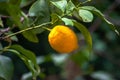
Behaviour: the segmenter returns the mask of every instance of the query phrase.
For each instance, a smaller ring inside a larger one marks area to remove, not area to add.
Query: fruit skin
[[[66,26],[62,25],[58,25],[54,27],[51,31],[48,36],[48,40],[50,44],[53,49],[60,53],[69,53],[77,49],[78,47],[78,39],[76,35],[71,29]]]

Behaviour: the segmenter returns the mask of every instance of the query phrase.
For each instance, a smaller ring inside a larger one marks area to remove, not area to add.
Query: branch
[[[115,10],[115,8],[119,6],[120,4],[120,0],[115,0],[104,12],[106,18],[108,18],[108,15]],[[96,29],[97,31],[97,29],[101,23],[102,22],[98,17],[93,23],[89,29],[91,33],[95,31]]]
[[[12,34],[10,34],[4,37],[3,39],[5,39],[13,36],[24,32],[30,30],[38,28],[42,27],[40,28],[47,29],[41,26],[47,25],[52,23],[50,22],[46,22],[48,23],[44,23],[40,25],[34,27],[30,27],[25,29]]]

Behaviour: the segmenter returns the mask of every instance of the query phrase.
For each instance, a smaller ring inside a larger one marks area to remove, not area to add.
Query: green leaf
[[[36,33],[35,35],[32,31],[28,30],[30,31],[26,31],[22,33],[24,37],[28,40],[32,42],[36,42],[35,43],[39,42],[38,37],[37,39]]]
[[[39,25],[43,23],[51,21],[50,20],[50,14],[48,4],[46,0],[39,0],[37,1],[30,7],[29,12],[30,17],[31,16],[35,16],[36,18],[35,22],[34,23],[35,25]],[[38,28],[33,30],[32,29],[33,33],[38,34],[43,32],[45,30],[41,28]]]
[[[82,9],[79,9],[79,15],[81,18],[83,22],[92,22],[93,20],[93,15],[90,11]]]
[[[81,31],[82,35],[83,34],[86,41],[87,42],[89,51],[91,52],[92,48],[92,38],[90,33],[86,27],[80,23],[77,22],[73,20],[74,24],[74,25],[77,29]]]
[[[35,77],[39,74],[40,71],[38,65],[33,63],[35,61],[32,61],[32,58],[31,60],[28,56],[27,58],[24,54],[20,54],[22,53],[17,51],[18,50],[12,49],[8,49],[6,50],[15,54],[23,60],[26,65],[30,70],[32,72],[32,76]]]
[[[73,12],[73,14],[72,15],[79,20],[81,20],[81,17],[80,17],[78,12],[80,11],[78,9],[74,9]]]
[[[47,0],[38,0],[30,7],[29,12],[29,16],[44,16],[46,13],[46,16],[49,15],[48,6],[47,2],[45,1]]]
[[[32,0],[22,0],[20,6],[22,8],[26,6],[28,6],[28,4],[35,2]]]
[[[105,18],[105,17],[99,10],[92,6],[82,6],[84,7],[80,7],[80,9],[88,10],[92,12],[102,19],[103,20],[109,25],[112,30],[114,30],[119,36],[119,32],[113,24]]]
[[[32,42],[37,42],[35,43],[39,42],[39,41],[35,33],[31,30],[27,31],[25,31],[22,33],[25,38]],[[26,15],[25,13],[21,12],[22,16],[23,14],[24,19],[23,24],[20,26],[19,27],[20,30],[24,30],[30,27],[29,19]],[[34,29],[33,28],[33,30],[34,30]]]
[[[67,5],[67,1],[65,0],[59,0],[61,1],[57,1],[55,2],[51,1],[52,4],[62,11],[62,13],[64,13]]]
[[[76,8],[74,4],[73,4],[71,0],[70,0],[67,5],[66,8],[66,14],[70,14],[71,16],[71,14],[74,9],[75,8]]]
[[[26,60],[26,56],[25,58],[22,54],[21,56],[21,53],[13,49],[7,49],[6,51],[14,53],[16,55],[24,61]]]
[[[35,64],[37,64],[36,59],[36,57],[33,52],[26,49],[19,45],[13,45],[9,48],[14,49],[19,52],[30,60]]]
[[[16,41],[17,43],[18,39],[17,36],[13,36],[9,38],[13,41]],[[5,34],[8,35],[13,34],[14,33],[10,31],[7,33]]]
[[[26,31],[21,34],[28,40],[32,42],[37,43],[39,42],[37,35],[30,30],[28,31]],[[25,27],[24,29],[26,29]],[[21,30],[23,30],[22,28]]]
[[[12,62],[11,59],[5,56],[0,55],[0,77],[4,79],[5,80],[11,80],[13,75],[13,71],[14,67]]]
[[[39,73],[40,72],[39,68],[37,64],[36,57],[33,52],[26,49],[19,45],[13,45],[10,47],[11,48],[7,50],[10,51],[14,53],[20,57],[25,63],[26,65],[31,71],[33,75],[33,77],[36,77]]]
[[[52,15],[51,13],[51,18],[52,20],[51,19],[52,24],[56,23],[60,18],[57,14],[53,13]]]
[[[52,24],[52,26],[59,25],[57,24],[62,24],[63,23],[60,16],[54,13],[52,14],[51,15],[52,22],[51,20]]]
[[[71,19],[66,18],[62,18],[62,20],[65,24],[66,25],[73,26],[74,24]]]

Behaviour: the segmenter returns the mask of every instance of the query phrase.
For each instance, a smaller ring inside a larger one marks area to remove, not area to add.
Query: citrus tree
[[[28,69],[32,74],[31,76],[33,80],[37,80],[37,77],[42,78],[44,78],[45,75],[41,73],[41,67],[39,64],[39,60],[37,61],[38,56],[36,56],[37,54],[33,51],[37,51],[34,48],[34,44],[40,45],[38,44],[42,43],[43,45],[42,46],[47,44],[48,46],[44,49],[50,54],[48,55],[52,55],[52,53],[58,53],[58,54],[62,53],[62,55],[69,54],[69,57],[72,53],[71,57],[73,61],[77,61],[81,60],[80,65],[82,66],[84,61],[89,61],[90,57],[90,53],[92,53],[92,37],[90,32],[88,29],[89,26],[84,26],[84,24],[91,23],[94,19],[94,15],[98,17],[108,24],[108,27],[112,30],[119,35],[119,33],[116,28],[111,22],[107,20],[100,10],[99,10],[93,6],[86,6],[85,4],[89,2],[90,2],[90,0],[84,1],[84,2],[76,0],[0,0],[0,55],[0,80],[11,80],[14,73],[14,65],[10,57],[4,56],[7,54],[13,54],[15,55],[22,60]],[[31,46],[29,45],[32,49],[32,50],[25,48],[24,44],[31,44]],[[41,42],[40,38],[44,38],[49,42],[43,43]],[[80,40],[84,40],[86,44],[85,44]],[[42,54],[42,50],[38,53]],[[19,41],[23,41],[20,44]],[[47,34],[42,34],[45,33]]]

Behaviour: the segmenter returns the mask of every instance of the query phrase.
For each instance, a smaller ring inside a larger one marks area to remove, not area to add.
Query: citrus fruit
[[[62,25],[58,25],[54,27],[51,31],[48,36],[48,40],[50,44],[53,49],[60,53],[69,53],[77,49],[78,47],[78,40],[76,34],[72,31],[74,30],[72,30],[66,26]]]

